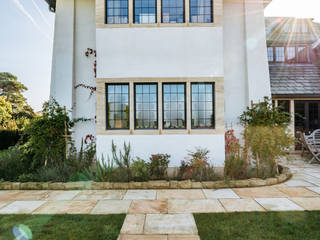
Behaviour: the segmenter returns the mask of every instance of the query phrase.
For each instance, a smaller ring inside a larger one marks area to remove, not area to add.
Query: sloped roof
[[[312,44],[317,41],[320,37],[320,23],[313,22],[313,19],[300,19],[292,18],[270,17],[266,17],[265,20],[266,28],[267,42],[268,46],[291,43],[292,44]],[[294,29],[295,25],[305,23],[308,25],[309,31],[308,33],[289,31],[285,31],[286,28]]]
[[[320,97],[320,69],[318,66],[311,64],[270,64],[269,68],[270,72],[271,90],[274,97]]]

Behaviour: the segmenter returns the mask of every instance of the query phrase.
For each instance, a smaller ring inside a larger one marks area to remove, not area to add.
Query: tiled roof
[[[269,68],[270,70],[271,91],[273,96],[284,97],[288,96],[295,97],[320,97],[320,69],[318,66],[311,64],[270,64]]]
[[[292,44],[312,44],[317,41],[320,37],[320,23],[313,22],[313,19],[304,19],[288,18],[266,17],[265,19],[267,38],[267,43],[269,46],[274,45],[291,43]],[[289,27],[290,29],[294,29],[295,25],[301,23],[305,23],[308,25],[309,31],[308,33],[299,32],[295,32],[291,30],[286,32],[285,29]]]

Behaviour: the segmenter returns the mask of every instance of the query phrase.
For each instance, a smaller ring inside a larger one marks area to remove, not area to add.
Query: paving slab
[[[11,201],[0,201],[0,209],[10,204],[11,203],[13,202]]]
[[[291,198],[291,200],[306,210],[311,210],[309,211],[316,210],[320,210],[320,199],[319,197],[317,198]]]
[[[241,188],[233,189],[236,194],[242,198],[272,198],[287,197],[285,194],[278,190],[274,187],[257,187],[253,188]]]
[[[320,187],[307,187],[308,189],[318,194],[320,194]]]
[[[219,200],[227,212],[242,212],[261,211],[265,211],[265,209],[258,204],[255,200],[247,198],[248,199],[221,199]]]
[[[143,234],[143,231],[145,219],[146,216],[143,214],[128,214],[125,219],[121,230],[120,233],[123,234]]]
[[[25,190],[23,191],[17,191],[15,195],[14,193],[11,197],[12,200],[19,201],[35,201],[46,200],[46,199],[48,196],[48,191],[46,190]]]
[[[157,190],[157,199],[166,199],[177,200],[181,199],[181,200],[200,199],[205,199],[205,196],[202,190],[198,189],[190,189],[186,190]]]
[[[196,224],[192,214],[147,214],[145,222],[144,233],[147,234],[175,234],[194,235],[198,233],[197,230]]]
[[[75,201],[63,200],[61,201],[48,201],[33,213],[36,214],[89,214],[93,208],[97,203],[97,201]]]
[[[167,235],[120,235],[118,239],[119,240],[168,240]]]
[[[312,191],[304,187],[275,187],[279,190],[285,194],[290,197],[315,197],[319,196],[319,195]]]
[[[73,199],[76,200],[122,200],[126,192],[125,190],[84,190],[86,191],[82,191]]]
[[[307,181],[303,180],[298,180],[292,179],[284,183],[286,186],[293,187],[304,187],[315,186],[315,185]]]
[[[204,189],[203,191],[206,197],[206,198],[211,199],[236,199],[240,197],[231,189],[224,189],[212,190]]]
[[[256,198],[255,200],[267,210],[272,211],[303,211],[304,209],[293,202],[286,198]]]
[[[168,240],[200,240],[200,237],[197,235],[168,235]]]
[[[221,212],[225,212],[225,211],[221,204],[218,200],[211,200],[205,199],[207,200],[168,200],[168,213],[210,213]]]
[[[46,203],[46,201],[17,201],[13,202],[1,209],[0,210],[0,214],[29,214],[31,213],[42,205]]]
[[[49,191],[47,196],[46,199],[47,200],[72,200],[76,195],[80,193],[80,191],[65,191],[61,190],[63,191]]]
[[[15,196],[19,194],[20,192],[21,194],[21,191],[15,190],[13,191],[2,191],[0,195],[0,201],[11,201],[15,200]]]
[[[127,213],[128,211],[132,201],[130,200],[100,200],[96,205],[91,212],[91,214],[114,214]]]
[[[167,201],[165,200],[133,200],[129,210],[129,213],[134,214],[132,213],[139,214],[143,214],[162,213],[167,213]]]
[[[155,200],[156,198],[156,194],[157,194],[156,190],[128,190],[123,199],[126,200]]]

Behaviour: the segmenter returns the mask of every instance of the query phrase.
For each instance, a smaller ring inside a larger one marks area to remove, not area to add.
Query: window
[[[267,48],[268,60],[269,62],[273,62],[274,60],[274,58],[273,47],[269,47]]]
[[[191,127],[194,128],[214,128],[214,103],[213,99],[214,87],[213,83],[192,83],[191,86],[191,106],[192,116]]]
[[[107,0],[106,3],[106,20],[107,24],[127,24],[128,22],[128,0]]]
[[[308,33],[308,24],[306,23],[302,23],[301,26],[301,32],[304,33]]]
[[[107,84],[107,129],[129,129],[129,85],[127,84]]]
[[[156,23],[156,0],[134,0],[134,23],[141,24],[149,24]]]
[[[287,47],[287,60],[291,62],[294,62],[295,60],[296,55],[295,51],[296,51],[295,47]]]
[[[184,23],[184,0],[162,0],[162,23]]]
[[[298,47],[298,51],[297,56],[299,64],[300,63],[305,63],[309,62],[309,55],[308,57],[309,52],[309,48],[307,47]]]
[[[285,60],[285,56],[284,47],[277,47],[275,48],[276,56],[276,62],[284,62]]]
[[[213,22],[213,21],[212,0],[190,0],[190,22],[193,23],[209,23]]]
[[[157,101],[157,84],[142,84],[138,83],[140,84],[135,84],[135,128],[138,129],[157,129],[158,127],[158,115],[157,108],[158,110]]]
[[[163,86],[163,128],[166,129],[181,129],[186,128],[185,94],[185,85],[184,83],[180,84],[164,83]]]

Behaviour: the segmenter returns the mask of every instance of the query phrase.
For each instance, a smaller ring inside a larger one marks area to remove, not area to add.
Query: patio
[[[320,166],[316,164],[309,164],[298,155],[293,155],[294,160],[287,164],[293,173],[293,178],[285,183],[269,187],[208,190],[203,189],[183,190],[113,190],[57,191],[0,191],[0,214],[107,214],[126,213],[127,215],[121,231],[120,239],[124,240],[143,239],[163,240],[186,239],[190,240],[199,239],[196,225],[192,213],[239,212],[262,211],[291,211],[320,210]]]

